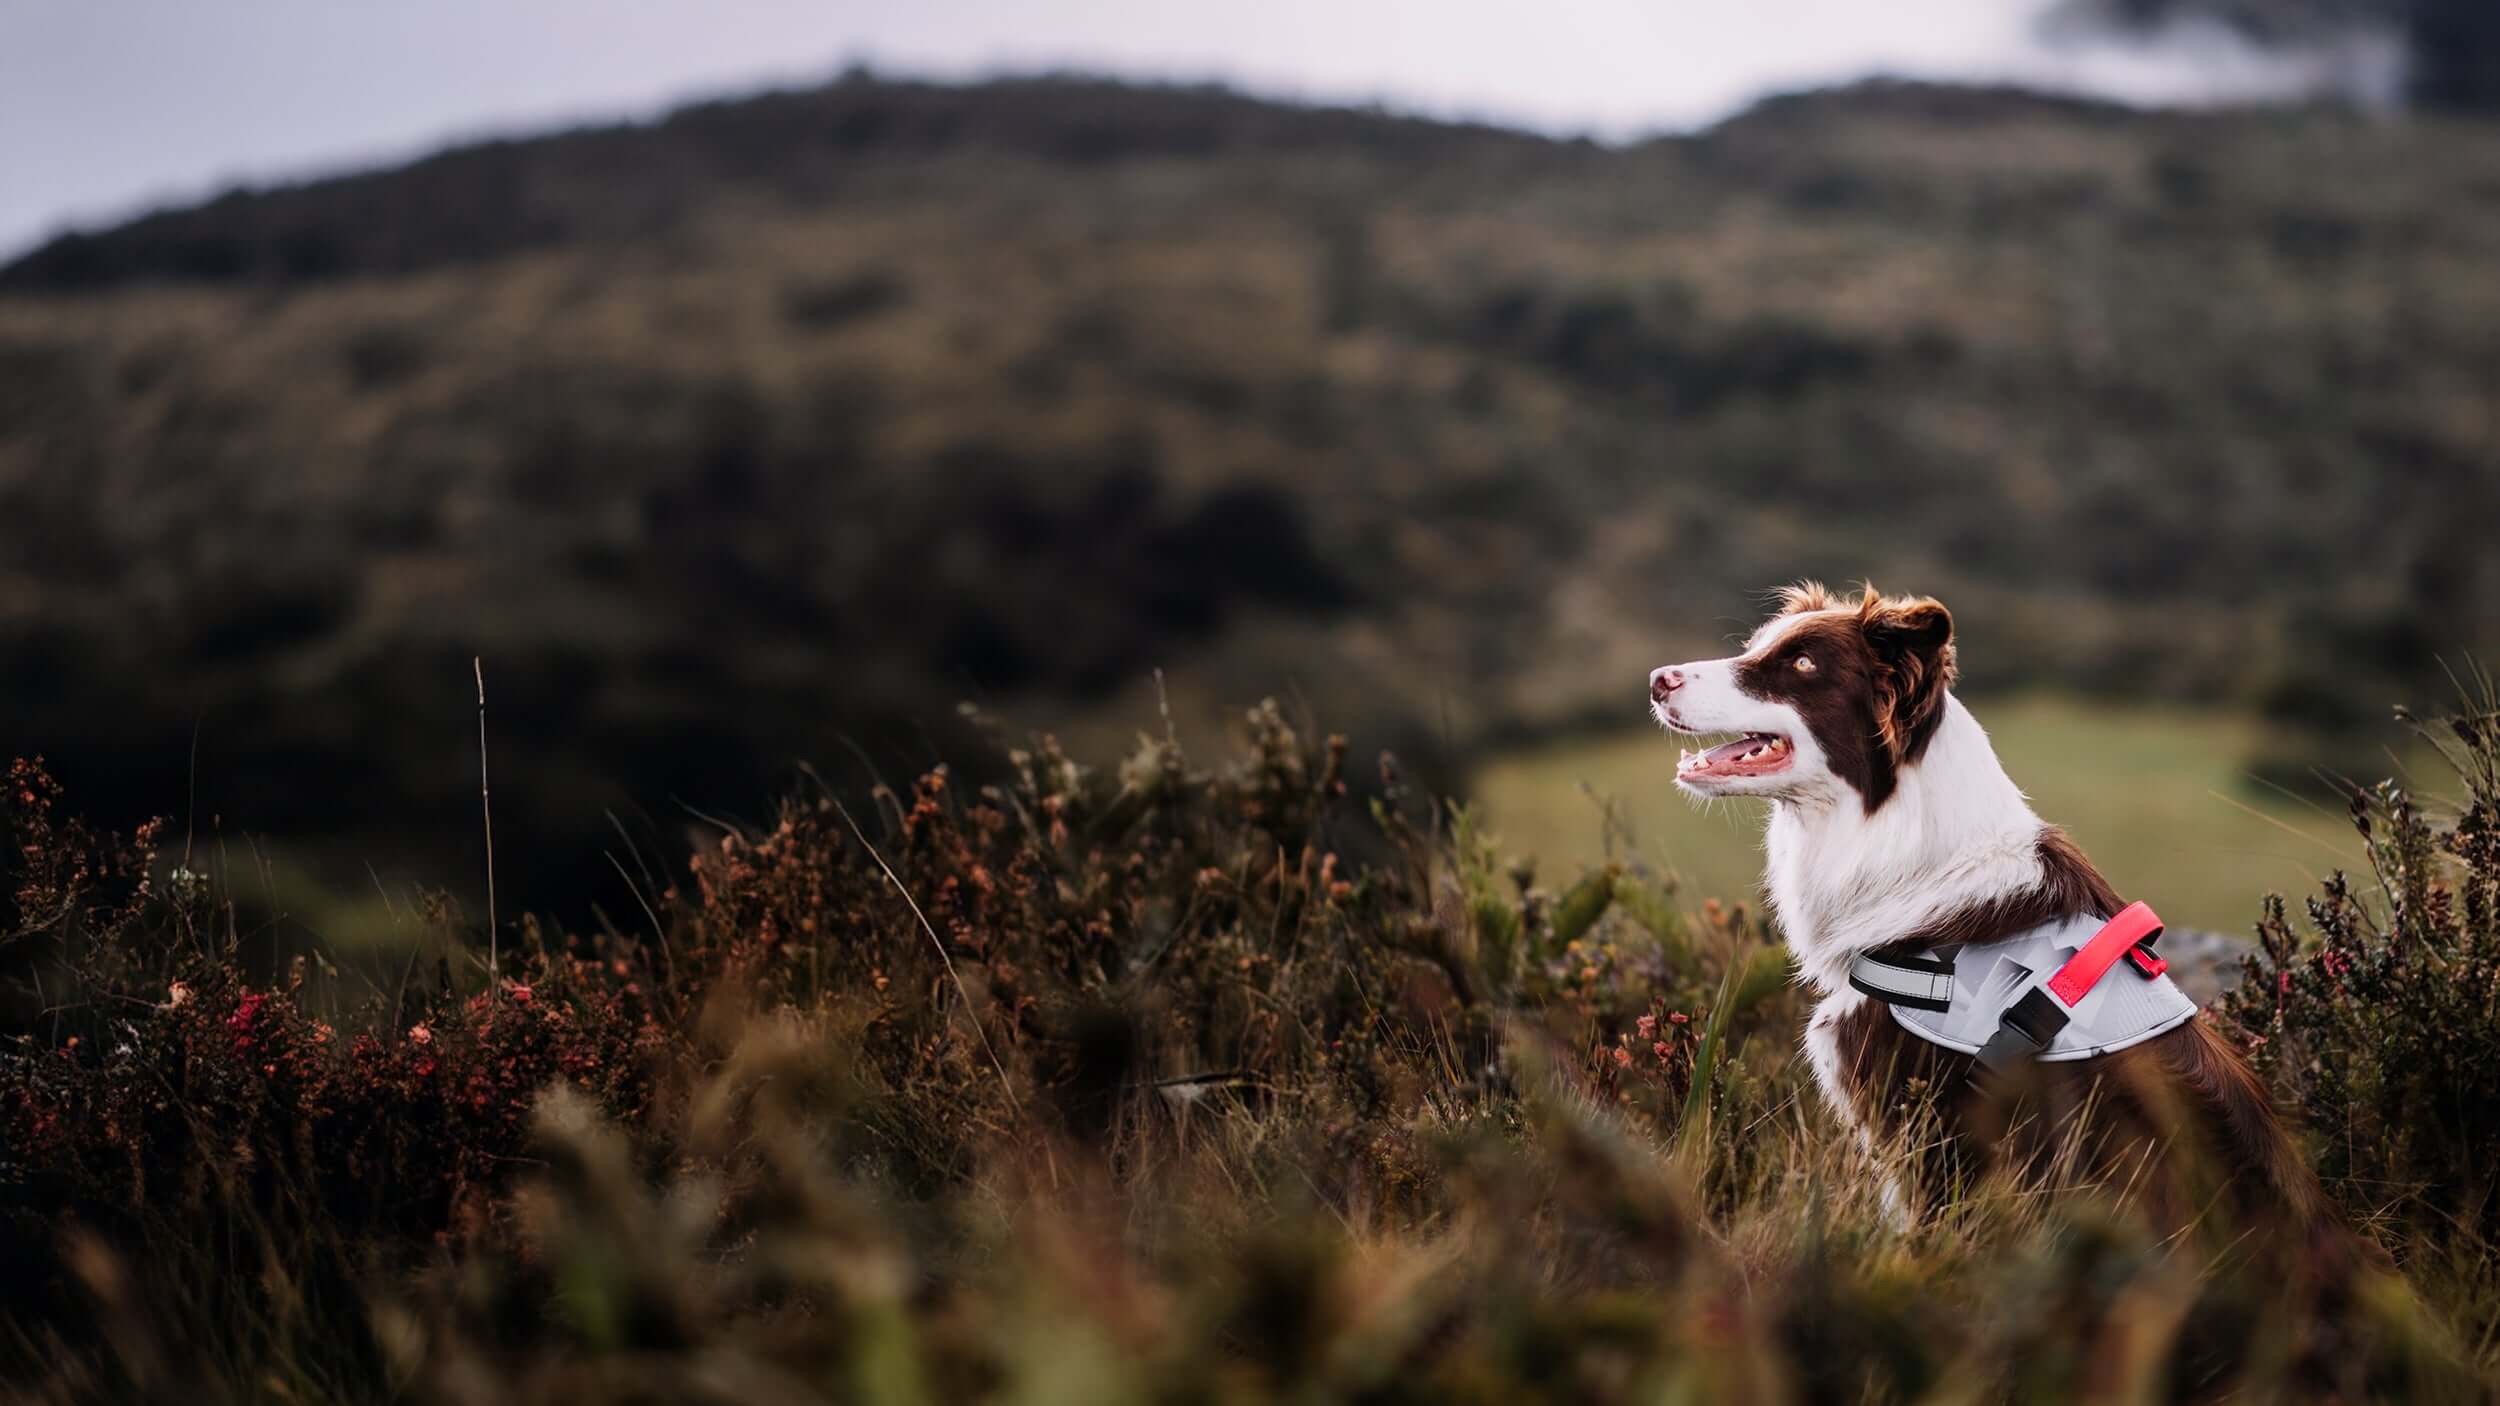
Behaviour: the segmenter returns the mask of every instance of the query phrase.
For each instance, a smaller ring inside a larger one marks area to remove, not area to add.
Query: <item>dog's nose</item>
[[[1679,668],[1668,667],[1654,671],[1650,679],[1650,694],[1654,702],[1664,703],[1675,690],[1683,686],[1686,677]]]

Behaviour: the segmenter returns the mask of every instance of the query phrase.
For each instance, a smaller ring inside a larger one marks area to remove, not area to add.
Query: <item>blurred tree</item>
[[[2408,60],[2404,91],[2411,102],[2423,109],[2487,114],[2500,112],[2500,5],[2490,0],[2060,0],[2051,13],[2055,22],[2127,33],[2147,33],[2178,19],[2214,19],[2255,42],[2271,47],[2294,48],[2331,41],[2357,33],[2392,31],[2402,37]]]

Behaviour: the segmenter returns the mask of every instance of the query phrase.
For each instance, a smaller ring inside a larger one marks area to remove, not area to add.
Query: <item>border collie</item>
[[[1769,799],[1766,890],[1802,982],[1816,997],[1803,1045],[1827,1103],[1868,1149],[1933,1117],[1939,1137],[1924,1150],[1966,1170],[2010,1154],[2041,1170],[2075,1155],[2177,1224],[2195,1217],[2227,1183],[2230,1204],[2243,1213],[2311,1215],[2321,1202],[2317,1184],[2278,1123],[2261,1083],[2200,1016],[2127,1048],[2072,1062],[2028,1064],[2013,1082],[2031,1116],[2017,1118],[2012,1100],[1981,1097],[1972,1057],[1913,1035],[1848,979],[1861,953],[1893,960],[2012,937],[2060,920],[2115,917],[2125,904],[2065,833],[2041,820],[2000,764],[1981,726],[1950,690],[1957,668],[1951,616],[1935,599],[1836,595],[1809,581],[1781,591],[1780,609],[1735,656],[1660,667],[1650,678],[1651,711],[1666,728],[1683,735],[1735,734],[1737,739],[1683,756],[1675,781],[1692,796]]]

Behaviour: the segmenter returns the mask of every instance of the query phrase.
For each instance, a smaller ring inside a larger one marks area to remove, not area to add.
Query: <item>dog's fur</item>
[[[2308,1218],[2321,1202],[2317,1184],[2289,1142],[2253,1072],[2200,1018],[2142,1044],[2098,1059],[2033,1066],[2020,1102],[1981,1097],[1970,1058],[1912,1036],[1846,981],[1851,959],[1867,951],[1914,952],[2000,938],[2073,914],[2114,915],[2123,900],[2063,831],[2041,821],[1999,763],[1980,724],[1951,692],[1956,660],[1950,614],[1932,598],[1839,597],[1810,582],[1783,591],[1780,612],[1755,631],[1740,655],[1662,668],[1651,675],[1652,711],[1668,729],[1687,734],[1732,732],[1768,738],[1729,769],[1688,758],[1677,783],[1693,795],[1767,797],[1767,892],[1804,983],[1817,997],[1803,1044],[1830,1108],[1870,1146],[1931,1115],[1944,1135],[1927,1148],[1955,1176],[2009,1155],[2035,1168],[2078,1154],[2089,1171],[2122,1182],[2166,1220],[2182,1224],[2223,1199],[2235,1212]]]

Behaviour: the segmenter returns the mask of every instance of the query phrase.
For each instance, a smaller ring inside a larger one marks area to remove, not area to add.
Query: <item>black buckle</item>
[[[1976,1056],[1981,1066],[1993,1072],[2035,1059],[2070,1022],[2071,1013],[2041,986],[2036,984],[2002,1014],[2000,1027],[1981,1048]]]

